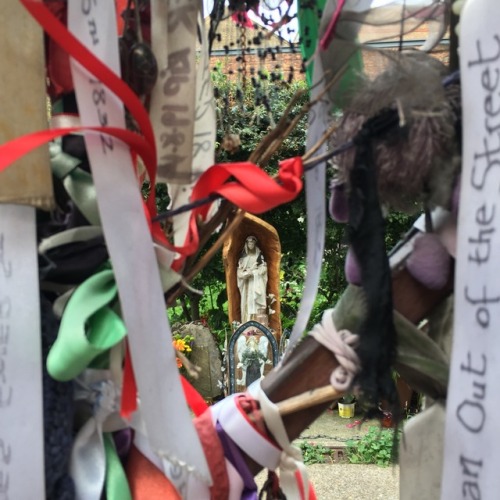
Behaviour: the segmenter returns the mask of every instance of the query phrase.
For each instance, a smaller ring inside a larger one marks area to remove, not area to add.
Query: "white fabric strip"
[[[280,482],[283,492],[288,500],[308,500],[309,496],[309,481],[306,467],[304,463],[301,450],[290,443],[286,429],[284,425],[278,407],[270,400],[261,388],[258,394],[258,399],[265,422],[266,426],[282,449],[279,467],[280,473]],[[304,498],[300,493],[295,475],[296,471],[300,474],[304,488]]]
[[[165,476],[175,485],[184,500],[195,500],[208,499],[210,495],[209,485],[196,477],[195,475],[191,474],[166,460],[162,460],[152,451],[143,420],[139,411],[135,413],[133,420],[134,436],[134,444],[141,453],[154,465],[160,470],[164,472]]]
[[[158,152],[158,180],[170,183],[184,184],[192,181],[192,155],[194,128],[195,100],[197,20],[198,10],[200,6],[198,0],[152,0],[152,47],[157,59],[159,73],[157,82],[151,96],[151,117],[155,133]]]
[[[193,188],[201,174],[214,164],[216,124],[215,115],[215,103],[210,72],[210,60],[208,52],[208,44],[204,21],[198,14],[198,29],[202,39],[200,54],[200,59],[197,63],[196,76],[196,95],[194,119],[194,133],[192,157],[192,180],[183,184],[173,183],[168,185],[168,190],[171,201],[169,208],[174,209],[189,203]],[[176,215],[173,220],[174,243],[179,246],[183,245],[187,234],[191,211]]]
[[[91,165],[103,228],[116,279],[138,387],[141,408],[152,449],[161,457],[168,459],[182,469],[197,473],[209,483],[210,476],[206,461],[183,394],[175,359],[170,330],[164,304],[159,272],[152,241],[145,218],[142,199],[128,147],[109,136],[88,133],[84,136]],[[118,40],[114,2],[85,2],[70,0],[68,4],[68,26],[73,33],[114,71],[119,75]],[[121,102],[93,76],[72,60],[72,72],[82,125],[101,125],[104,117],[108,125],[125,128],[124,108]]]
[[[11,499],[45,498],[44,469],[44,438],[42,392],[42,366],[40,326],[40,311],[36,241],[35,209],[29,206],[0,204],[0,498]],[[29,481],[27,481],[26,471],[29,471]]]
[[[47,238],[43,239],[39,245],[38,250],[41,254],[43,254],[59,246],[77,242],[83,242],[102,235],[102,228],[98,226],[82,226],[80,227],[72,228],[53,235]]]
[[[232,464],[229,460],[225,459],[226,465],[226,470],[228,475],[229,481],[229,489],[228,500],[240,500],[244,489],[244,483],[240,475],[237,470]]]
[[[100,500],[105,486],[106,462],[103,431],[111,432],[125,427],[125,422],[119,418],[120,394],[119,388],[110,380],[111,374],[106,370],[89,370],[85,371],[78,379],[76,383],[75,400],[84,401],[92,408],[92,414],[85,424],[81,427],[75,438],[71,453],[70,464],[70,472],[75,484],[75,492],[77,500]]]
[[[303,295],[287,348],[287,352],[293,347],[305,332],[316,297],[320,276],[324,249],[326,212],[324,193],[326,188],[325,174],[326,168],[324,162],[305,173],[306,204],[307,210],[307,241],[306,278]],[[309,115],[309,122],[306,149],[310,149],[320,138],[327,128],[329,107],[328,103],[322,101],[311,108]],[[314,63],[313,82],[311,90],[311,100],[315,99],[322,91],[324,87],[324,75],[321,58],[316,58]],[[324,145],[317,151],[318,155],[326,151]]]
[[[454,332],[446,415],[444,466],[441,496],[443,500],[462,498],[488,500],[498,499],[500,488],[500,457],[498,453],[500,446],[497,417],[500,411],[498,392],[500,377],[500,286],[498,277],[500,272],[500,205],[498,167],[500,163],[500,122],[499,118],[500,68],[500,2],[496,0],[475,0],[466,2],[461,16],[460,53],[460,65],[462,92],[463,142],[461,189],[458,228],[455,283]]]

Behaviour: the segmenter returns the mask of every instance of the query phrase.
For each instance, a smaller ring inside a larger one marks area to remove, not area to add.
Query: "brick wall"
[[[264,67],[269,73],[276,72],[281,73],[284,79],[304,79],[303,62],[298,46],[294,47],[289,43],[274,34],[270,36],[266,30],[259,28],[246,30],[244,36],[245,46],[253,52],[259,50],[266,53],[265,58],[259,58],[256,53],[245,54],[245,63],[242,62],[240,44],[243,32],[230,18],[221,22],[218,29],[218,37],[215,41],[212,48],[216,55],[212,56],[211,63],[214,68],[219,63],[222,71],[235,80],[246,71],[247,76],[251,77],[251,71],[257,72]],[[363,56],[364,68],[368,75],[374,75],[381,71],[383,64],[383,58],[375,51],[364,51]],[[375,36],[380,37],[387,36],[392,28],[385,28],[366,26],[360,31],[360,40],[373,40]],[[425,23],[404,37],[405,41],[424,40],[428,34],[428,27]],[[445,64],[449,62],[448,46],[440,45],[431,54]],[[398,38],[387,38],[386,42],[397,42]],[[382,50],[397,50],[397,48],[388,48]],[[258,38],[258,44],[254,43]],[[225,55],[227,51],[231,55]]]

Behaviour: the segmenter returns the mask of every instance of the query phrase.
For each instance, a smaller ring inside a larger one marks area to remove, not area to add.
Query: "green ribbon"
[[[111,305],[117,298],[117,291],[113,271],[108,268],[94,275],[78,286],[66,305],[61,321],[58,336],[48,355],[47,362],[47,369],[50,375],[56,380],[65,381],[75,378],[89,365],[92,360],[112,347],[122,340],[126,334],[125,326],[120,316],[112,310]]]
[[[299,0],[298,5],[298,16],[301,52],[305,60],[308,61],[313,55],[317,47],[319,30],[320,18],[318,11],[322,12],[326,3],[326,0],[317,0],[313,8],[310,1]],[[312,86],[313,66],[312,61],[306,68],[306,76],[308,85]],[[309,41],[311,43],[305,43]]]
[[[348,61],[347,66],[344,70],[344,74],[339,81],[334,87],[333,96],[331,90],[330,94],[335,107],[342,108],[346,99],[356,84],[359,80],[359,75],[363,73],[363,63],[361,51],[357,40],[353,39],[348,42],[344,41],[336,44],[338,48],[335,52],[333,57],[327,62],[330,64],[323,63],[324,68],[336,68],[340,70],[345,62]],[[301,52],[307,62],[314,54],[317,48],[320,35],[320,28],[321,18],[319,14],[323,13],[326,4],[326,0],[318,0],[312,8],[311,3],[299,0],[298,5],[298,16]],[[306,68],[306,77],[309,87],[313,84],[313,75],[314,61],[311,61]],[[332,44],[337,42],[333,39]],[[335,75],[332,73],[329,78]],[[325,57],[325,52],[321,55]]]
[[[59,141],[55,141],[50,144],[51,168],[53,173],[57,178],[61,179],[68,194],[80,211],[90,223],[92,225],[100,226],[101,224],[96,199],[96,192],[91,174],[78,167],[82,161],[62,151],[61,146]]]
[[[110,433],[103,433],[106,461],[106,494],[107,500],[132,500],[132,495],[129,486],[127,478],[120,459],[117,453],[113,438]]]

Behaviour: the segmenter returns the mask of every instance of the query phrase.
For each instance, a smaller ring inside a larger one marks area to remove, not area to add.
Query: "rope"
[[[350,332],[349,330],[343,330],[337,331],[333,319],[333,309],[329,309],[324,312],[321,323],[315,325],[310,334],[318,342],[334,354],[339,364],[339,365],[332,373],[330,379],[331,385],[340,392],[346,392],[351,386],[354,378],[361,368],[360,360],[354,349],[359,343],[359,336]]]

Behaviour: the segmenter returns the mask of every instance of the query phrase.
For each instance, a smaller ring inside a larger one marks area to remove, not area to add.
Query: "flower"
[[[194,341],[194,337],[192,335],[188,335],[182,336],[181,334],[177,333],[173,335],[172,345],[177,352],[183,353],[187,358],[192,351],[192,345]],[[176,356],[177,367],[182,369],[183,364],[180,358]]]

